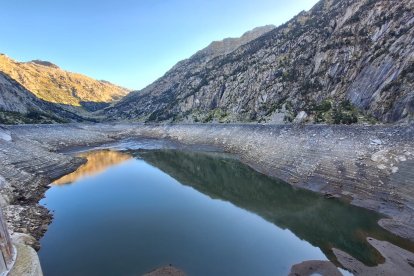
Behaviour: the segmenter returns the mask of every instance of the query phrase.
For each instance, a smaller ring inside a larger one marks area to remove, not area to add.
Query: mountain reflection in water
[[[164,172],[182,184],[190,187],[212,198],[232,203],[238,207],[258,215],[267,221],[282,229],[288,229],[298,237],[321,249],[329,259],[338,264],[331,248],[336,248],[348,253],[368,265],[376,265],[384,261],[383,257],[367,241],[367,236],[380,240],[385,240],[413,252],[414,244],[394,235],[380,227],[376,222],[382,217],[378,214],[337,200],[327,199],[313,192],[295,188],[286,183],[259,173],[240,162],[236,159],[221,153],[194,152],[168,149],[170,150],[140,150],[121,152],[110,150],[103,150],[84,153],[77,155],[85,158],[89,161],[76,171],[54,182],[59,185],[75,182],[82,178],[98,174],[113,166],[134,158],[140,159]]]
[[[414,248],[413,244],[390,233],[379,226],[376,222],[382,217],[378,214],[337,200],[327,199],[313,192],[294,188],[288,184],[266,176],[257,172],[235,159],[211,154],[170,150],[157,150],[159,151],[135,152],[135,156],[158,168],[177,180],[184,185],[188,185],[212,198],[228,201],[239,207],[257,214],[266,220],[283,229],[288,229],[301,239],[305,240],[321,249],[331,261],[337,262],[331,248],[336,248],[346,252],[368,265],[374,265],[384,262],[383,257],[366,241],[367,237],[372,237],[379,240],[385,240],[413,252]]]
[[[82,157],[87,159],[87,161],[84,165],[80,166],[77,170],[53,182],[53,184],[58,185],[66,184],[74,182],[82,178],[90,176],[96,175],[104,171],[108,168],[112,166],[120,164],[134,157],[126,153],[116,151],[108,150],[101,150],[99,151],[95,151],[83,153],[79,154],[78,157]]]

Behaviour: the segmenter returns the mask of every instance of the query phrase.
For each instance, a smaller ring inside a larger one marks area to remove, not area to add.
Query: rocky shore
[[[189,145],[218,147],[227,152],[235,154],[244,162],[262,173],[282,179],[294,186],[314,191],[330,197],[340,197],[348,200],[352,204],[376,211],[388,217],[380,221],[381,226],[400,236],[414,241],[414,125],[392,126],[339,126],[317,125],[302,126],[288,125],[231,125],[227,124],[161,125],[126,124],[68,124],[64,125],[25,125],[0,128],[0,201],[12,233],[24,233],[32,236],[38,241],[46,230],[52,217],[46,209],[38,204],[49,184],[54,180],[76,169],[84,160],[61,152],[80,147],[89,147],[116,142],[124,139],[147,138],[165,139]],[[38,249],[38,244],[34,241],[32,246]]]

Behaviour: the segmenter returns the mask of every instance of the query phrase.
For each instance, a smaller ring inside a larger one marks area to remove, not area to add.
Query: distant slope
[[[80,74],[68,72],[61,69],[57,66],[49,62],[45,61],[36,60],[29,62],[17,62],[3,54],[0,54],[0,71],[8,75],[19,83],[39,98],[47,102],[62,104],[73,106],[82,106],[92,111],[105,106],[109,103],[118,100],[124,96],[129,92],[127,89],[117,86],[105,81],[98,81]]]
[[[22,86],[17,82],[4,73],[0,72],[0,124],[36,123],[59,123],[85,120],[85,118],[79,116],[74,108],[70,111],[71,106],[65,108],[61,105],[47,102],[39,99],[29,91]]]
[[[339,123],[352,123],[359,119],[372,117],[383,122],[400,122],[412,120],[414,115],[414,0],[391,1],[387,0],[322,0],[308,12],[303,12],[287,23],[231,51],[219,50],[223,54],[211,57],[208,49],[198,53],[191,58],[179,63],[161,78],[141,91],[132,93],[112,107],[104,110],[111,120],[126,119],[146,121],[220,121],[227,122],[250,121],[284,122],[291,121],[304,110],[309,116],[308,120],[314,122]]]
[[[199,73],[207,63],[216,58],[231,53],[241,46],[246,44],[253,40],[274,29],[272,24],[267,26],[259,27],[247,32],[241,38],[228,38],[221,41],[215,41],[205,48],[199,51],[191,57],[178,63],[168,72],[161,78],[141,91],[136,91],[129,94],[113,108],[109,108],[103,112],[111,119],[138,119],[143,120],[153,113],[162,113],[161,106],[157,106],[157,101],[160,100],[169,106],[174,104],[174,102],[169,103],[174,97],[173,93],[179,92],[180,88],[178,82],[183,81],[193,82],[192,86],[200,87],[205,84],[203,80],[191,77]],[[163,118],[157,116],[156,120],[163,120]],[[147,100],[149,101],[147,106],[143,103]]]
[[[214,41],[207,47],[201,50],[194,55],[191,59],[200,59],[205,58],[209,60],[218,56],[228,54],[232,52],[241,46],[248,43],[253,40],[274,29],[276,27],[273,25],[266,25],[268,26],[258,27],[245,33],[239,38],[227,38],[223,40],[219,41]]]

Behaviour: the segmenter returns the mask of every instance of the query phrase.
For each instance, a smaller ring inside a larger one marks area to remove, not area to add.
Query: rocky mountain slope
[[[218,51],[213,57],[201,54],[209,51],[201,51],[189,59],[179,63],[161,78],[141,91],[132,93],[104,112],[112,119],[131,119],[145,121],[203,121],[237,122],[250,121],[283,122],[292,121],[296,117],[315,122],[340,123],[353,123],[364,118],[388,122],[400,122],[412,120],[414,114],[414,2],[410,0],[391,1],[387,0],[322,0],[309,11],[301,13],[288,22],[235,49]]]
[[[118,100],[127,94],[128,90],[105,81],[99,81],[80,74],[68,72],[49,62],[45,61],[36,60],[28,62],[17,62],[3,54],[0,54],[0,71],[12,78],[38,98],[47,102],[82,107],[87,110],[93,111],[106,106],[112,102]]]
[[[248,43],[253,40],[274,29],[276,27],[273,25],[266,25],[268,26],[258,27],[245,33],[239,38],[227,38],[223,40],[219,41],[214,41],[207,47],[197,52],[191,59],[195,59],[207,61],[212,59],[218,56],[228,54],[232,52],[241,46]]]
[[[0,123],[5,124],[28,123],[59,123],[71,121],[78,121],[85,120],[80,116],[79,116],[74,108],[62,106],[62,105],[47,102],[38,98],[24,87],[4,73],[0,72]]]

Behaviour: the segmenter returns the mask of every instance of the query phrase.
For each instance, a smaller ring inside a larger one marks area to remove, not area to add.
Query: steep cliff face
[[[146,121],[262,121],[282,122],[291,121],[303,111],[308,115],[307,120],[318,122],[339,123],[352,123],[363,117],[373,117],[383,122],[410,121],[414,116],[414,2],[410,0],[391,1],[387,0],[322,0],[308,12],[303,12],[288,22],[231,51],[222,51],[214,57],[199,54],[209,51],[203,50],[189,59],[179,63],[161,78],[143,90],[132,93],[104,112],[112,119],[132,119]]]
[[[0,53],[0,71],[8,75],[37,97],[47,102],[75,106],[81,106],[88,110],[92,111],[106,106],[112,102],[118,100],[127,94],[128,90],[105,81],[99,81],[80,74],[64,71],[54,64],[46,61],[36,60],[29,62],[17,62],[6,56]]]
[[[0,71],[0,124],[32,123],[59,123],[73,121],[80,121],[85,119],[79,116],[74,108],[65,107],[61,105],[47,102],[38,98],[14,80]]]

